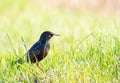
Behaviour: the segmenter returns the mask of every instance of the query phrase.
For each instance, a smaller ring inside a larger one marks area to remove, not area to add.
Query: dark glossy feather
[[[30,61],[32,63],[36,63],[39,69],[42,71],[43,70],[39,67],[38,62],[45,58],[47,55],[49,51],[50,47],[50,45],[49,40],[54,36],[61,36],[58,34],[56,34],[49,31],[46,31],[42,33],[38,41],[34,44],[33,45],[28,51],[27,54],[26,52],[24,56],[25,60],[25,61],[29,62]],[[23,63],[24,61],[20,58],[21,59],[17,59],[14,63],[14,64],[19,63]]]
[[[60,36],[57,34],[53,33],[49,31],[46,31],[42,33],[39,39],[28,51],[25,55],[25,59],[28,63],[29,60],[31,63],[35,63],[40,61],[47,56],[48,52],[50,48],[50,45],[49,40],[54,36]]]
[[[46,44],[43,44],[39,41],[35,43],[25,55],[26,59],[26,61],[29,61],[29,59],[31,63],[34,63],[41,60],[47,56],[45,55],[47,55],[50,48],[50,45],[48,41],[46,42],[44,43]]]

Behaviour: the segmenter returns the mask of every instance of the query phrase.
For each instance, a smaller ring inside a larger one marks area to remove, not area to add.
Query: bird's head
[[[46,31],[42,33],[40,37],[40,41],[48,41],[54,36],[61,36],[59,34],[55,34],[55,33],[48,31]]]

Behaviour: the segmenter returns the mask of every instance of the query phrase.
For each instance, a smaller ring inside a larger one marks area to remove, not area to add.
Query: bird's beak
[[[60,36],[61,35],[55,33],[52,35],[56,36]]]

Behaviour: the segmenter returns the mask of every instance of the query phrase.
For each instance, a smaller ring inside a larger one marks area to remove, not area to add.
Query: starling
[[[42,68],[39,67],[38,62],[45,58],[47,55],[49,51],[50,47],[50,42],[49,42],[52,37],[55,36],[59,36],[59,34],[55,34],[55,33],[48,31],[46,31],[42,33],[39,40],[31,47],[25,55],[24,57],[27,62],[31,61],[29,62],[34,63],[36,63],[37,67],[42,71],[43,71]]]

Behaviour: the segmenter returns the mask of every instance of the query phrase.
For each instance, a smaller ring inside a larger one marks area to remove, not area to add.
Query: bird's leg
[[[39,70],[43,72],[43,70],[39,65],[37,62],[36,64],[39,69]]]
[[[39,66],[37,57],[36,57],[34,53],[33,54],[36,60],[36,64],[39,69],[39,70],[43,72],[43,69]]]

